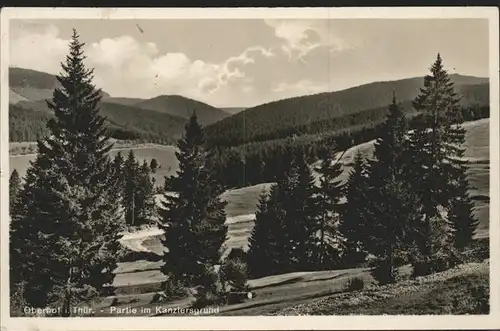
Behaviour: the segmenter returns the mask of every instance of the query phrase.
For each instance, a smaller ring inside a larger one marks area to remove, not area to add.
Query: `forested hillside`
[[[167,144],[173,143],[181,134],[184,126],[187,120],[167,114],[114,103],[101,102],[101,113],[107,118],[107,122],[113,138],[127,140],[135,140],[145,142],[155,142]],[[9,137],[10,141],[34,141],[46,134],[46,121],[53,116],[48,110],[44,100],[36,103],[22,102],[16,105],[9,105]]]
[[[201,124],[206,125],[214,123],[230,115],[222,110],[201,102],[178,95],[162,95],[157,97],[139,102],[134,104],[138,108],[156,111],[187,119],[191,116],[192,112],[195,111]]]
[[[206,104],[180,96],[160,96],[149,100],[136,98],[112,97],[106,92],[102,92],[101,110],[103,115],[107,117],[108,126],[112,133],[113,138],[120,139],[169,144],[173,143],[179,137],[190,114],[195,110],[203,125],[211,124],[231,114]],[[10,141],[33,141],[43,136],[46,131],[46,120],[52,116],[45,101],[52,98],[53,90],[60,85],[54,75],[38,71],[20,68],[9,68],[9,109]]]
[[[250,142],[236,146],[225,146],[217,147],[218,165],[221,180],[227,188],[242,187],[255,184],[275,181],[282,171],[287,162],[285,156],[296,153],[305,153],[308,162],[312,163],[318,159],[319,155],[333,146],[337,146],[338,150],[346,150],[355,145],[375,139],[381,135],[383,131],[382,125],[388,110],[382,107],[376,110],[369,111],[353,115],[349,115],[339,119],[338,123],[345,123],[345,127],[339,124],[340,129],[318,133],[310,133],[297,136]],[[489,117],[490,107],[486,106],[480,106],[462,107],[461,112],[464,120],[469,121]],[[412,112],[407,116],[410,129],[414,126],[414,117],[416,113]],[[401,110],[409,110],[409,102],[398,104]],[[348,126],[353,123],[352,118],[358,119],[360,124]],[[370,116],[378,115],[377,120],[370,121]],[[336,123],[334,120],[329,123]]]
[[[387,113],[386,106],[389,102],[393,91],[397,92],[398,98],[406,110],[410,109],[412,100],[417,94],[424,78],[413,78],[396,81],[371,83],[341,91],[291,98],[273,102],[247,109],[206,128],[209,141],[212,145],[223,146],[234,146],[254,141],[262,141],[281,138],[296,134],[314,133],[357,125],[363,125],[372,126],[373,122],[381,122]],[[489,86],[488,79],[457,75],[450,75],[455,83],[458,91],[463,97],[461,101],[462,106],[468,107],[472,105],[484,106],[489,104]]]
[[[47,73],[29,69],[19,68],[9,68],[9,90],[22,97],[22,99],[16,98],[11,98],[8,103],[15,103],[22,100],[37,101],[44,100],[52,98],[52,93],[55,88],[59,86],[59,84],[55,76]],[[109,94],[103,91],[102,94],[103,97],[109,97]]]

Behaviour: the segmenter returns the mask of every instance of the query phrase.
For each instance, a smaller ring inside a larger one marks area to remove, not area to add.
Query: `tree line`
[[[150,142],[162,144],[175,144],[176,137],[180,136],[183,127],[186,121],[184,119],[150,110],[137,108],[108,102],[103,102],[101,106],[101,112],[106,118],[107,129],[110,133],[110,137],[121,140],[127,140],[137,142]],[[27,141],[36,141],[42,138],[48,133],[47,124],[54,116],[44,104],[35,104],[39,109],[32,109],[25,103],[20,103],[15,105],[9,105],[9,140],[18,142]]]
[[[390,83],[385,83],[375,83],[352,89],[331,93],[327,93],[287,99],[255,107],[215,123],[206,127],[207,137],[210,146],[236,146],[252,142],[257,142],[280,139],[294,135],[315,134],[323,132],[340,131],[350,127],[355,128],[371,127],[381,124],[387,114],[386,101],[391,99],[388,95]],[[489,105],[489,84],[479,84],[477,85],[465,85],[459,86],[459,90],[464,93],[459,107],[468,108],[476,108]],[[400,106],[411,116],[415,111],[410,100],[418,91],[417,79],[413,79],[411,88],[403,81],[393,87],[404,96]]]
[[[247,276],[258,277],[273,273],[333,268],[365,260],[367,256],[375,256],[372,272],[381,283],[394,281],[398,264],[408,261],[412,264],[416,275],[443,270],[459,262],[460,252],[470,243],[477,223],[472,214],[472,205],[467,194],[466,164],[462,162],[464,134],[456,95],[439,56],[413,106],[419,112],[414,130],[408,131],[406,119],[394,98],[376,146],[375,159],[365,161],[359,154],[346,186],[337,179],[343,167],[332,157],[339,145],[326,146],[320,153],[319,186],[315,183],[305,151],[286,152],[270,192],[261,196],[248,253],[223,258],[227,236],[225,202],[221,198],[224,187],[217,169],[218,152],[207,147],[205,133],[194,112],[186,125],[184,135],[177,143],[178,172],[165,180],[162,190],[162,203],[156,211],[150,193],[153,183],[149,175],[158,165],[138,162],[131,152],[125,161],[119,153],[113,160],[108,155],[112,146],[104,118],[99,113],[100,91],[92,84],[93,72],[84,67],[83,44],[74,30],[68,57],[62,65],[63,73],[57,77],[61,87],[56,89],[49,107],[55,115],[47,123],[48,135],[38,141],[38,152],[22,183],[16,174],[11,175],[10,228],[10,286],[12,315],[22,313],[22,306],[39,307],[58,306],[62,316],[74,316],[72,307],[97,301],[113,287],[114,271],[125,252],[119,241],[123,230],[157,217],[157,225],[166,232],[162,243],[168,249],[161,258],[164,263],[161,270],[167,277],[162,290],[170,298],[192,292],[198,305],[221,304],[233,292],[248,291]],[[341,203],[344,194],[348,202]]]
[[[373,140],[380,136],[385,130],[382,119],[376,122],[369,122],[365,124],[347,127],[334,131],[327,131],[259,142],[250,142],[239,146],[223,147],[215,147],[217,163],[216,168],[225,187],[230,188],[235,188],[275,181],[283,169],[284,155],[303,152],[309,163],[319,160],[320,156],[333,144],[337,146],[341,151],[361,143]],[[470,121],[489,117],[489,106],[475,106],[473,107],[458,107],[463,121]],[[417,126],[415,112],[406,112],[408,128],[411,129]],[[387,109],[383,113],[387,117]]]
[[[458,109],[459,99],[438,55],[429,75],[425,77],[424,87],[414,101],[412,106],[419,111],[413,130],[408,130],[407,118],[394,97],[386,120],[382,125],[381,136],[376,140],[374,158],[366,159],[358,152],[352,170],[346,183],[339,182],[338,177],[342,172],[342,164],[332,159],[335,149],[323,154],[317,170],[320,175],[319,185],[315,184],[311,169],[307,164],[303,153],[298,153],[286,160],[287,167],[269,191],[261,196],[246,258],[251,272],[254,277],[298,271],[351,267],[371,256],[372,275],[382,284],[396,282],[398,266],[410,263],[415,277],[445,270],[461,262],[460,253],[471,243],[478,223],[473,214],[473,205],[469,196],[466,175],[467,164],[463,159],[465,131],[461,125],[463,119]],[[339,203],[344,196],[347,202]]]

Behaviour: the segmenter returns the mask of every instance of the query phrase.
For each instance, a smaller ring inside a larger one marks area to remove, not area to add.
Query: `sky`
[[[10,66],[32,69],[55,74],[60,72],[60,62],[64,61],[73,27],[77,30],[81,41],[85,42],[86,65],[94,69],[95,84],[114,97],[150,98],[160,95],[181,95],[219,107],[248,107],[284,98],[329,91],[335,91],[371,82],[401,79],[425,75],[439,51],[448,72],[485,77],[489,76],[488,23],[487,19],[328,19],[304,20],[220,19],[106,20],[45,20],[11,20],[9,40]]]

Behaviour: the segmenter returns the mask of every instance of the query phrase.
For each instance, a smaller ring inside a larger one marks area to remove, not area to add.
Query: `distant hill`
[[[195,109],[202,125],[210,124],[231,115],[221,110],[200,102],[179,96],[162,96],[151,99],[130,98],[122,97],[111,97],[108,93],[102,92],[101,114],[107,117],[115,138],[120,139],[133,139],[145,141],[169,143],[173,142],[184,132],[184,127],[191,112]],[[9,96],[10,112],[18,112],[18,114],[10,114],[11,139],[18,141],[29,138],[37,139],[45,133],[44,129],[46,120],[52,116],[45,101],[52,98],[54,90],[59,84],[55,76],[44,72],[20,68],[9,68]],[[32,114],[39,112],[46,114]]]
[[[187,120],[167,114],[143,109],[139,109],[135,107],[106,102],[102,102],[101,105],[100,113],[107,118],[108,128],[111,130],[113,138],[125,140],[137,140],[151,142],[156,142],[169,144],[173,142],[182,135]],[[9,105],[9,131],[10,141],[34,141],[47,133],[45,126],[47,120],[54,116],[49,112],[44,100],[36,102],[21,102]]]
[[[109,97],[102,100],[104,101],[112,103],[120,104],[130,106],[134,105],[147,99],[136,98],[118,97]]]
[[[246,109],[247,108],[241,107],[224,107],[222,108],[218,108],[225,112],[232,115],[236,114]]]
[[[371,83],[335,92],[329,92],[286,99],[272,102],[246,109],[234,115],[207,127],[207,135],[212,145],[237,145],[254,141],[261,141],[286,137],[295,134],[319,132],[341,126],[345,129],[354,126],[364,125],[369,122],[374,122],[382,120],[386,113],[386,109],[391,100],[393,91],[395,91],[399,102],[403,103],[407,111],[411,111],[411,102],[423,85],[423,77],[419,77],[392,81]],[[450,76],[454,82],[458,92],[462,95],[462,106],[489,105],[489,79],[455,74]],[[312,132],[309,127],[317,127]]]
[[[21,68],[11,67],[9,70],[9,102],[14,104],[20,101],[38,101],[52,98],[53,91],[59,84],[55,75],[50,74],[34,70]],[[102,94],[103,97],[109,97],[109,94],[103,91]]]
[[[178,95],[163,95],[136,103],[134,106],[141,108],[169,114],[175,116],[187,119],[191,116],[192,112],[196,111],[199,122],[204,125],[209,125],[231,115],[222,110],[201,102]]]

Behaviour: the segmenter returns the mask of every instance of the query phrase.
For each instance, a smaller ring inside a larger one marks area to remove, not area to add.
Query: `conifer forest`
[[[414,72],[427,72],[420,77],[387,81],[382,78],[372,83],[334,91],[304,93],[238,109],[227,109],[178,95],[162,95],[148,99],[117,97],[102,82],[102,74],[90,61],[97,44],[88,44],[82,32],[73,29],[55,74],[12,66],[9,70],[9,124],[10,154],[9,204],[10,221],[9,260],[10,316],[38,315],[60,317],[89,316],[165,315],[166,307],[178,307],[212,315],[364,315],[489,314],[489,130],[489,79],[464,75],[438,46],[426,65],[415,55]],[[253,48],[245,56],[273,57]]]

